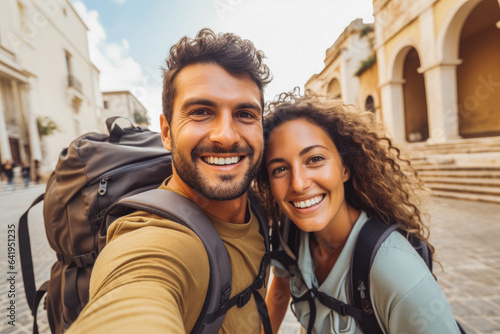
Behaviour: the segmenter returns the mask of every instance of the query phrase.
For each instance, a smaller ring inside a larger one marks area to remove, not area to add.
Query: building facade
[[[346,103],[356,103],[360,108],[372,111],[384,122],[392,137],[400,146],[404,146],[427,185],[438,195],[450,197],[489,201],[500,203],[500,57],[500,0],[373,0],[374,23],[371,30],[361,37],[360,29],[369,30],[366,25],[353,21],[327,52],[324,70],[310,79],[306,84],[306,88],[343,98]],[[350,75],[354,66],[345,75],[341,75],[351,61],[357,61],[358,69],[355,75]],[[353,47],[362,56],[360,61],[351,56]],[[355,97],[345,94],[344,90],[351,90]],[[331,54],[337,55],[335,61],[329,61]],[[367,43],[357,42],[364,39]]]
[[[109,92],[103,92],[103,112],[102,117],[103,125],[107,118],[114,116],[120,116],[125,117],[137,124],[147,126],[149,125],[149,121],[147,117],[147,110],[130,91],[111,91]]]
[[[42,173],[47,173],[55,167],[61,149],[69,144],[74,138],[88,131],[100,130],[100,120],[102,112],[102,95],[99,89],[99,70],[90,62],[87,38],[88,29],[67,0],[2,0],[0,4],[0,156],[2,163],[11,158],[18,163],[25,160],[32,163],[36,160],[41,162]]]

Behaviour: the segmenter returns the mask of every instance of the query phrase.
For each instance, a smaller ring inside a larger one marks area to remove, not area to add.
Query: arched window
[[[373,97],[370,95],[366,98],[365,105],[365,110],[370,112],[375,113],[375,106]]]

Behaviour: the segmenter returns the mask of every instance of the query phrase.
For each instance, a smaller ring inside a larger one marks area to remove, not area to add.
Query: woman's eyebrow
[[[271,159],[267,164],[267,166],[268,168],[270,164],[280,162],[285,162],[285,159],[283,158],[273,158],[275,159]]]
[[[300,157],[301,156],[307,153],[311,150],[315,148],[320,148],[327,149],[325,146],[321,145],[313,145],[302,149],[299,153]],[[271,159],[267,164],[267,166],[268,166],[273,163],[281,162],[285,162],[285,159],[283,158],[273,158],[275,159]]]
[[[314,145],[307,147],[300,151],[299,155],[301,156],[307,153],[311,150],[318,147],[320,148],[327,149],[325,146],[321,145]]]

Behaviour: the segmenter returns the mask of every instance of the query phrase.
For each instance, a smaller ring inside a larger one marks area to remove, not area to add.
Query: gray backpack
[[[63,333],[76,319],[89,300],[89,287],[90,277],[95,260],[105,245],[107,228],[116,218],[137,210],[144,210],[172,220],[191,228],[202,241],[206,249],[210,265],[210,284],[202,310],[192,333],[217,333],[228,309],[235,305],[242,307],[254,295],[263,323],[270,333],[269,319],[264,301],[257,291],[264,283],[267,266],[269,262],[269,237],[266,218],[257,201],[251,196],[251,205],[259,220],[261,232],[266,242],[266,253],[262,261],[259,274],[251,286],[230,299],[231,287],[231,266],[227,252],[220,237],[209,220],[197,205],[178,194],[165,190],[156,189],[172,173],[170,153],[165,150],[159,134],[142,127],[133,126],[123,129],[114,123],[117,117],[106,120],[109,134],[91,133],[79,137],[61,152],[57,166],[48,181],[45,194],[40,195],[19,220],[19,245],[22,271],[26,297],[34,319],[33,332],[38,334],[37,319],[37,310],[42,297],[48,293],[44,303],[52,333]],[[52,267],[49,280],[36,290],[27,220],[29,209],[44,199],[43,213],[46,232],[49,243],[56,253],[57,260]]]

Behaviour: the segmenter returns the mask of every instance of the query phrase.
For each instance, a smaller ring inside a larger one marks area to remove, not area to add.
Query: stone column
[[[33,91],[34,83],[32,78],[29,84],[23,84],[24,98],[20,100],[24,103],[23,108],[26,111],[28,127],[29,127],[30,147],[31,151],[32,159],[42,162],[42,154],[41,145],[36,119],[36,103],[34,102]]]
[[[14,102],[16,113],[15,111],[15,116],[17,120],[18,127],[19,143],[20,155],[21,161],[27,161],[28,159],[24,148],[25,144],[25,135],[24,137],[26,123],[24,115],[24,110],[21,104],[21,97],[17,80],[12,80],[11,82],[13,102]]]
[[[6,159],[12,160],[12,156],[8,134],[4,114],[2,95],[2,86],[0,81],[0,150],[2,158],[2,164]]]
[[[431,67],[422,71],[425,79],[426,92],[429,120],[429,129],[430,135],[428,141],[438,143],[461,138],[459,135],[459,114],[457,97],[456,67],[461,61],[453,61],[455,62],[441,63],[436,66]]]
[[[381,85],[381,94],[382,104],[383,120],[392,136],[396,141],[401,143],[406,141],[405,133],[404,112],[403,87],[404,79],[399,81],[390,81]]]

